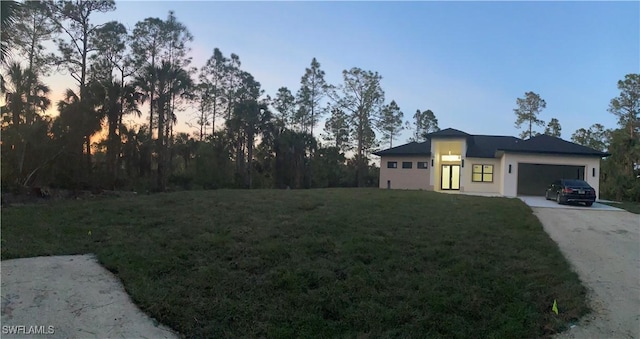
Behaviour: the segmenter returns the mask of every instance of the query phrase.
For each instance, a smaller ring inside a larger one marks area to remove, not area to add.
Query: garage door
[[[517,195],[524,195],[543,196],[548,185],[555,180],[562,179],[580,179],[584,180],[584,166],[557,165],[518,163],[518,172]]]

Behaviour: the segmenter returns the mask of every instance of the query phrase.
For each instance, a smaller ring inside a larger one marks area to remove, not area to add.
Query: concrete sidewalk
[[[178,338],[174,332],[158,323],[139,310],[133,303],[117,278],[99,264],[91,254],[72,256],[42,257],[7,260],[1,262],[1,318],[2,326],[0,334],[2,338],[116,338]]]

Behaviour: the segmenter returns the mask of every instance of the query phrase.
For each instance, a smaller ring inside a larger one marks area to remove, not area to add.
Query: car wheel
[[[558,204],[562,204],[561,197],[560,198],[560,193],[558,193],[557,192],[556,201]]]
[[[584,204],[588,207],[592,206],[593,204],[593,202],[587,202]]]
[[[547,192],[546,190],[545,195],[545,199],[548,200],[549,200],[548,190]]]

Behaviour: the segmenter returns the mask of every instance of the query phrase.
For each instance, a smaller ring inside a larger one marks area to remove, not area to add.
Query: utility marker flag
[[[552,307],[552,311],[556,314],[558,314],[558,312],[557,303],[555,299],[554,298],[554,302]]]

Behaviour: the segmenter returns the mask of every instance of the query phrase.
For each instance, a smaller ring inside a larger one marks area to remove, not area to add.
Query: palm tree
[[[42,121],[36,111],[38,109],[44,112],[50,105],[50,100],[46,97],[50,90],[27,70],[23,70],[19,63],[14,62],[9,65],[7,74],[8,82],[3,80],[0,89],[1,93],[5,95],[5,105],[2,109],[3,120],[8,124],[3,130],[3,144],[6,150],[11,150],[11,155],[7,154],[13,161],[9,160],[13,165],[14,177],[20,182],[24,182],[25,168],[30,161],[29,150],[33,144],[37,144],[36,140],[40,140],[42,136],[46,134],[46,123],[35,125],[36,121]],[[34,86],[28,85],[30,80]]]
[[[7,74],[8,80],[8,84],[4,79],[0,88],[1,93],[5,95],[6,107],[2,110],[4,114],[10,114],[12,123],[16,126],[24,123],[29,124],[33,124],[38,116],[37,110],[44,112],[49,107],[51,103],[47,96],[50,91],[49,87],[42,83],[37,77],[28,70],[24,70],[19,63],[15,62],[9,65]]]
[[[122,121],[123,115],[133,113],[139,116],[142,115],[137,105],[138,95],[133,87],[127,84],[123,85],[121,81],[110,79],[103,79],[102,81],[96,80],[91,81],[88,87],[90,92],[94,96],[97,106],[97,117],[101,120],[106,118],[108,127],[107,152],[107,170],[110,175],[112,180],[111,184],[115,186],[117,179],[117,167],[122,141],[120,134],[122,129]]]
[[[59,101],[57,106],[60,113],[59,117],[57,121],[61,131],[68,137],[72,149],[76,149],[80,140],[80,145],[79,154],[84,153],[86,158],[86,174],[90,173],[92,168],[91,153],[91,137],[101,130],[102,113],[98,109],[101,104],[96,95],[87,88],[85,91],[85,97],[81,99],[73,90],[67,89],[63,100]]]
[[[8,117],[4,120],[8,120],[16,127],[20,125],[28,107],[27,97],[29,92],[27,71],[23,70],[19,63],[15,63],[9,64],[7,75],[8,81],[3,81],[2,88],[2,92],[5,96],[5,100],[6,104],[2,111],[2,114]]]
[[[17,20],[20,8],[20,3],[12,0],[2,0],[0,3],[0,62],[5,63],[7,58],[10,54],[10,50],[12,47],[13,41],[11,33]]]

